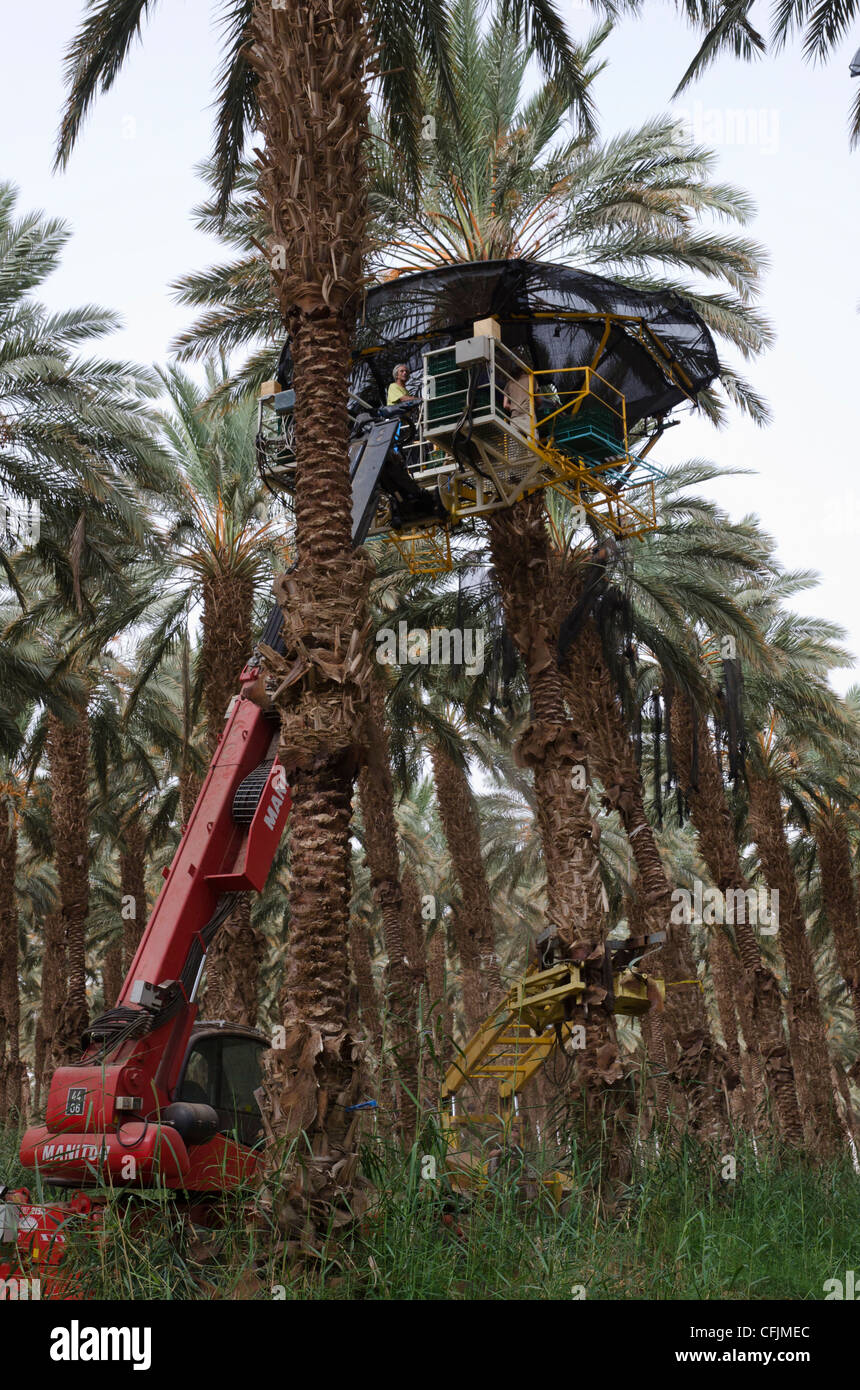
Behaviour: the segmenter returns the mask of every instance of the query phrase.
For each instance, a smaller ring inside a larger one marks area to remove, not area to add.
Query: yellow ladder
[[[556,1049],[570,1037],[572,1026],[568,1021],[569,1005],[581,997],[586,987],[580,966],[573,962],[562,962],[542,971],[533,970],[513,985],[500,1006],[476,1031],[448,1069],[442,1086],[443,1122],[447,1126],[490,1119],[479,1115],[457,1117],[453,1112],[453,1100],[466,1083],[488,1079],[498,1081],[500,1101],[505,1108]],[[650,1006],[649,983],[664,995],[664,983],[635,970],[624,969],[613,973],[614,1008],[617,1013],[636,1016],[646,1012]]]

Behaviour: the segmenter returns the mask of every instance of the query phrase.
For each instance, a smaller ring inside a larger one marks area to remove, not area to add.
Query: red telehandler
[[[290,812],[290,793],[277,757],[281,721],[249,697],[260,676],[261,660],[256,652],[241,674],[239,692],[231,701],[216,752],[115,1006],[89,1025],[81,1062],[59,1068],[52,1077],[43,1123],[26,1130],[21,1146],[20,1161],[46,1183],[71,1190],[68,1201],[33,1202],[28,1190],[0,1188],[0,1279],[4,1294],[24,1296],[35,1276],[41,1298],[75,1296],[75,1283],[61,1267],[68,1231],[83,1222],[100,1222],[99,1195],[107,1189],[172,1189],[199,1201],[238,1185],[254,1172],[260,1155],[261,1118],[255,1094],[261,1084],[261,1058],[269,1040],[256,1030],[221,1022],[198,1023],[196,998],[208,949],[220,925],[230,916],[241,893],[262,892]],[[387,418],[350,447],[353,494],[353,543],[360,546],[369,532],[398,420]],[[270,614],[261,641],[281,651],[282,614],[276,605]]]

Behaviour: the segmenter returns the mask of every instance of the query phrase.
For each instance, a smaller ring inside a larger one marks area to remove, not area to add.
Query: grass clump
[[[468,1198],[451,1190],[439,1145],[416,1146],[406,1157],[393,1145],[376,1139],[364,1151],[364,1171],[374,1184],[370,1208],[349,1228],[333,1233],[321,1255],[299,1259],[276,1228],[277,1182],[228,1194],[209,1210],[189,1209],[171,1193],[106,1193],[100,1233],[71,1232],[68,1253],[87,1297],[136,1300],[195,1299],[431,1300],[512,1299],[822,1299],[826,1280],[857,1266],[856,1233],[860,1228],[860,1180],[849,1162],[816,1168],[790,1157],[757,1156],[746,1141],[737,1143],[735,1178],[726,1179],[723,1159],[687,1142],[679,1150],[636,1163],[628,1181],[603,1192],[594,1172],[572,1166],[570,1188],[560,1207],[533,1181],[538,1162],[508,1166],[479,1194]],[[0,1173],[9,1186],[25,1183],[36,1197],[36,1185],[17,1163],[17,1133],[0,1131]],[[42,1199],[64,1197],[58,1189],[44,1188]]]

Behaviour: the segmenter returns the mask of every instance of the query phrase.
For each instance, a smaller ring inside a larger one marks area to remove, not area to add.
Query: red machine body
[[[196,994],[208,944],[237,901],[232,895],[263,889],[290,810],[290,795],[277,755],[280,721],[246,697],[260,671],[252,664],[242,672],[240,693],[232,702],[215,754],[114,1009],[92,1026],[92,1040],[79,1065],[60,1067],[52,1078],[43,1125],[31,1127],[23,1137],[19,1158],[45,1181],[70,1187],[127,1188],[165,1187],[192,1193],[216,1193],[239,1183],[255,1170],[258,1150],[232,1132],[193,1132],[198,1112],[214,1113],[209,1105],[175,1105],[189,1053],[197,1015]],[[76,1193],[67,1204],[34,1205],[25,1189],[0,1196],[0,1218],[16,1230],[17,1268],[0,1256],[0,1281],[30,1277],[38,1260],[55,1265],[62,1256],[64,1224],[91,1218],[93,1207],[87,1193]],[[201,1029],[213,1046],[250,1040],[261,1050],[267,1041],[252,1030],[220,1025]],[[192,1136],[179,1132],[190,1114]],[[54,1277],[55,1298],[64,1284]]]
[[[213,1194],[240,1183],[257,1166],[259,1113],[251,1115],[249,1053],[258,1059],[268,1040],[251,1029],[225,1024],[197,1024],[196,994],[208,946],[241,893],[263,890],[290,811],[290,794],[277,755],[281,721],[249,698],[261,672],[256,655],[240,676],[240,692],[231,703],[216,752],[114,1009],[90,1025],[91,1041],[79,1065],[59,1068],[52,1078],[44,1123],[26,1131],[20,1153],[22,1162],[51,1184],[94,1189],[160,1186],[190,1194]],[[76,1192],[68,1203],[33,1205],[26,1189],[10,1193],[0,1183],[0,1280],[26,1278],[50,1248],[52,1268],[60,1259],[67,1225],[86,1221],[94,1230],[100,1218],[93,1193]],[[395,431],[388,419],[349,450],[353,493],[353,545],[362,545],[373,521],[379,487]],[[262,641],[281,652],[282,612],[274,605]],[[3,1246],[17,1235],[17,1269],[4,1260]],[[59,1277],[45,1296],[64,1297]]]

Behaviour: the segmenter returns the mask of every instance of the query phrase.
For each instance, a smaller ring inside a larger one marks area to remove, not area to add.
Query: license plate
[[[70,1088],[68,1092],[65,1112],[67,1116],[83,1116],[85,1112],[86,1092],[85,1086],[78,1088]]]

